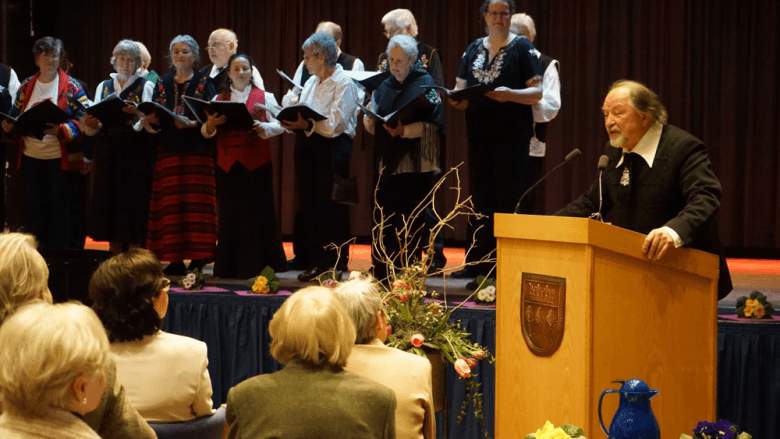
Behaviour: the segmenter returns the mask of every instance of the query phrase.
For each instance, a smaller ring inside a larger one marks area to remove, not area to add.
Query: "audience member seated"
[[[49,272],[45,261],[36,249],[36,242],[32,235],[17,233],[2,233],[0,237],[0,326],[18,308],[31,302],[40,301],[51,303],[52,297],[47,285]],[[141,417],[126,396],[124,388],[116,376],[116,364],[110,356],[104,367],[106,385],[97,408],[83,416],[83,421],[104,439],[151,439],[156,437],[155,433]]]
[[[0,398],[4,411],[0,418],[0,436],[7,439],[38,438],[101,438],[80,417],[99,407],[106,381],[104,369],[108,362],[108,341],[102,326],[92,310],[77,302],[54,305],[41,301],[23,307],[4,322],[0,331]]]
[[[436,437],[432,389],[431,363],[425,358],[384,345],[388,335],[387,314],[376,284],[370,279],[353,279],[340,284],[335,291],[356,326],[356,343],[347,361],[346,370],[376,381],[390,388],[395,392],[397,402],[396,415],[396,438],[421,438],[432,439]]]
[[[103,323],[111,343],[111,354],[116,361],[119,379],[125,384],[128,396],[142,416],[149,422],[170,422],[185,421],[214,413],[212,401],[212,388],[207,367],[207,348],[205,343],[188,337],[166,333],[160,330],[168,305],[168,292],[170,281],[164,278],[160,262],[150,251],[143,249],[133,249],[125,253],[117,254],[100,265],[93,275],[89,287],[90,296],[95,301],[93,308]]]
[[[396,401],[392,390],[376,382],[343,370],[356,339],[354,325],[331,290],[323,287],[306,287],[288,298],[272,318],[269,329],[272,340],[270,348],[272,356],[285,366],[283,370],[250,378],[232,388],[228,394],[227,409],[228,439],[269,437],[300,438],[395,438],[395,417]]]

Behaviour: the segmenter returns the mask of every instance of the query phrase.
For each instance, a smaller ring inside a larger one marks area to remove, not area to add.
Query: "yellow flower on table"
[[[746,307],[749,307],[754,308],[760,304],[758,300],[756,299],[748,299],[746,302]]]
[[[749,305],[746,305],[744,309],[744,314],[746,318],[751,317],[754,311],[754,307]]]
[[[560,427],[556,428],[548,420],[543,428],[536,432],[535,439],[570,439],[570,436],[563,431]]]
[[[760,304],[756,305],[758,306],[753,307],[753,308],[752,312],[755,317],[759,319],[763,318],[765,316],[766,312],[765,308]]]
[[[267,294],[270,290],[268,286],[268,279],[263,276],[258,276],[255,281],[254,285],[252,287],[253,291],[258,294]]]

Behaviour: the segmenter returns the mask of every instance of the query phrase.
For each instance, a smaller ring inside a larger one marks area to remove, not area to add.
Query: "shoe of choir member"
[[[19,233],[2,233],[0,237],[0,326],[21,307],[31,303],[40,302],[51,303],[52,297],[48,289],[48,271],[45,260],[36,250],[36,242],[33,236]],[[124,387],[117,379],[115,361],[109,356],[103,367],[105,383],[97,408],[83,415],[83,421],[103,439],[150,439],[155,437],[155,433],[137,412],[133,405],[127,398]],[[2,347],[26,346],[17,339],[14,343],[2,343]],[[9,366],[11,362],[0,361],[0,367]],[[47,335],[53,334],[53,331],[45,331]],[[19,357],[13,356],[13,364]],[[26,382],[19,379],[16,384]],[[39,331],[45,330],[39,326]]]
[[[226,419],[229,426],[228,438],[248,438],[273,436],[293,438],[335,437],[396,438],[395,421],[396,398],[391,388],[343,369],[353,348],[356,333],[354,325],[331,289],[311,286],[300,290],[284,302],[270,322],[269,331],[272,338],[270,350],[273,357],[285,366],[280,371],[251,378],[231,388],[228,394]]]
[[[81,128],[87,136],[94,137],[92,168],[93,188],[87,220],[89,236],[98,241],[109,241],[111,253],[119,253],[123,247],[138,248],[146,241],[149,208],[154,162],[151,134],[143,129],[138,116],[126,122],[104,125],[92,115],[86,113],[81,121]],[[142,55],[138,45],[130,40],[122,40],[114,48],[110,62],[116,71],[98,85],[95,94],[94,104],[98,104],[110,95],[114,94],[124,101],[131,101],[136,104],[152,101],[155,84],[145,79],[142,72]],[[122,110],[135,115],[141,112],[129,105]]]
[[[127,252],[115,255],[100,265],[93,275],[89,287],[90,296],[94,302],[93,307],[108,333],[111,354],[116,360],[119,380],[124,383],[127,395],[140,414],[149,422],[170,422],[187,421],[200,416],[213,414],[212,387],[207,367],[208,363],[206,344],[194,339],[161,331],[163,319],[167,312],[170,281],[164,278],[161,265],[152,252],[144,249],[132,249]]]
[[[287,263],[274,207],[273,174],[269,138],[285,131],[272,116],[254,105],[259,104],[274,107],[278,105],[274,95],[257,88],[252,76],[254,64],[247,54],[234,54],[227,62],[227,73],[219,93],[213,100],[243,103],[255,119],[255,132],[219,131],[219,127],[227,121],[224,115],[210,114],[201,129],[203,136],[209,138],[216,136],[217,148],[217,202],[219,221],[217,253],[214,268],[214,275],[223,278],[247,278],[257,275],[266,265],[278,272],[287,271]]]
[[[186,259],[212,261],[215,255],[217,235],[216,206],[216,187],[214,165],[214,141],[202,137],[194,115],[183,99],[184,95],[204,100],[211,100],[217,93],[209,77],[195,69],[199,58],[199,45],[190,35],[179,35],[170,42],[169,51],[174,71],[162,76],[155,87],[153,100],[182,118],[187,122],[160,123],[165,120],[155,113],[146,116],[145,121],[149,131],[156,132],[156,152],[146,247],[155,253],[161,261],[180,262]]]
[[[432,367],[428,359],[395,348],[389,347],[384,344],[388,336],[387,314],[375,282],[369,279],[356,279],[341,283],[334,291],[356,326],[356,339],[345,369],[389,387],[394,391],[397,402],[395,417],[397,438],[416,439],[432,439],[436,437],[433,399],[432,394]]]

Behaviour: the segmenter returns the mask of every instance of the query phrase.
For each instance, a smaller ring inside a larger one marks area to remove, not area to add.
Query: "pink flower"
[[[468,378],[471,374],[471,370],[467,362],[462,359],[458,359],[454,364],[454,368],[457,373],[463,378]]]
[[[402,288],[406,290],[410,290],[411,286],[407,284],[404,280],[395,280],[392,286],[393,290],[400,289]]]
[[[407,298],[407,296],[405,295],[400,295],[399,298],[401,301],[406,302]]]
[[[484,351],[480,350],[475,352],[474,352],[473,356],[478,360],[480,360],[484,359],[485,355]]]
[[[336,288],[334,287],[338,286],[338,282],[333,279],[327,279],[323,281],[321,285],[324,287],[331,288]]]
[[[387,324],[387,335],[389,336],[392,332],[392,326],[389,324]]]
[[[418,333],[419,334],[414,334],[411,338],[411,342],[413,346],[418,347],[418,348],[422,346],[425,340],[424,336]]]
[[[477,359],[475,358],[468,358],[467,357],[466,362],[471,369],[472,369],[476,368],[477,364]]]

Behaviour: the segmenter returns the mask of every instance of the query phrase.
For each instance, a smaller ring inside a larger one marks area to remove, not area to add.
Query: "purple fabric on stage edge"
[[[248,291],[244,290],[246,291],[234,291],[234,293],[243,296],[253,296],[257,297],[268,296],[288,296],[292,295],[292,292],[286,290],[280,291],[275,294],[255,294],[254,292]]]
[[[729,320],[747,323],[776,323],[780,322],[780,318],[776,315],[771,316],[771,318],[767,319],[759,319],[741,318],[734,314],[724,314],[722,315],[718,315],[719,319]]]
[[[200,290],[187,290],[182,287],[170,287],[170,291],[182,293],[201,292],[226,292],[230,291],[219,287],[207,286]]]

